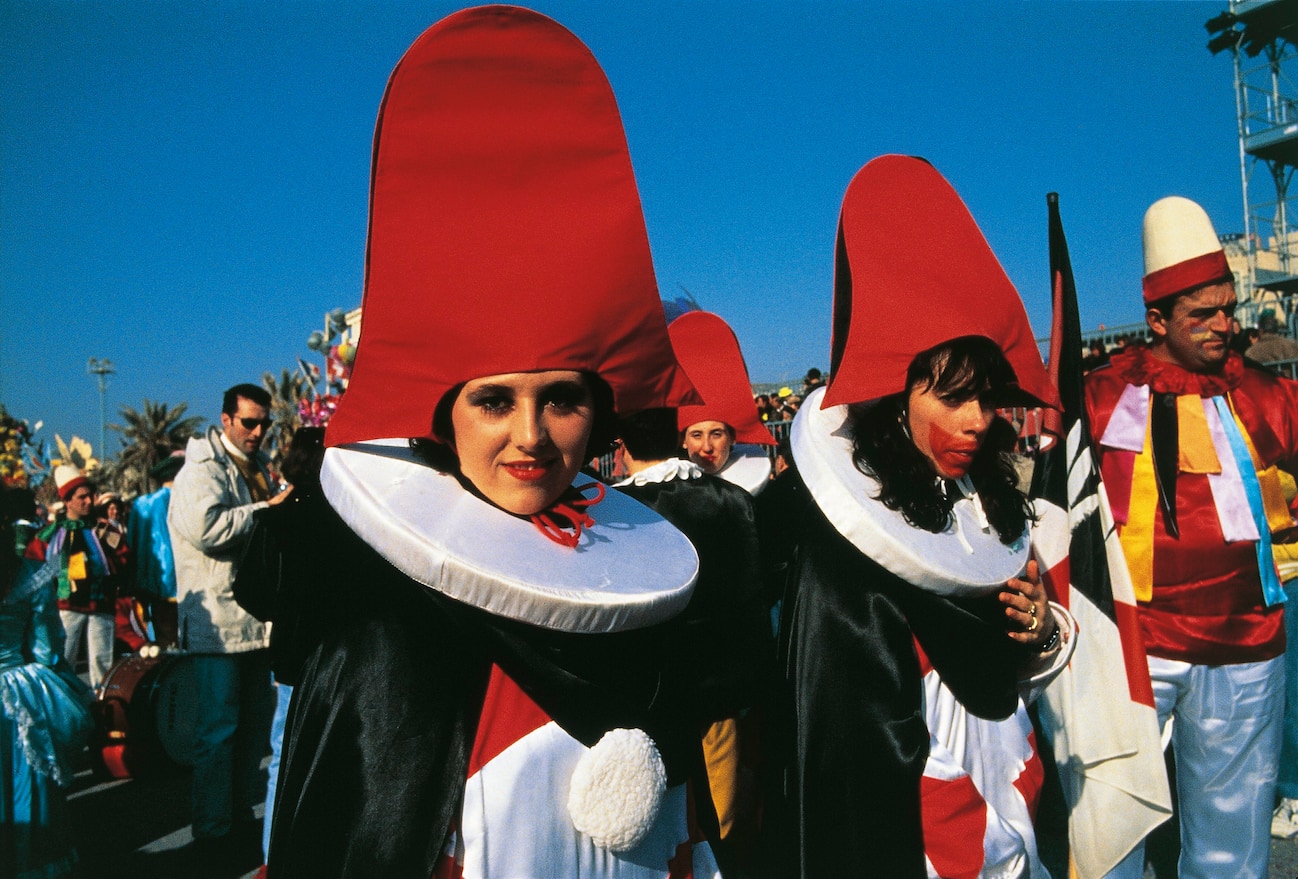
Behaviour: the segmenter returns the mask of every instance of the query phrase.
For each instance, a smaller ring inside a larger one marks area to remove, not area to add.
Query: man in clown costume
[[[1182,849],[1180,877],[1266,877],[1284,701],[1284,598],[1272,556],[1272,535],[1295,525],[1282,496],[1277,466],[1291,471],[1298,459],[1298,385],[1248,364],[1229,347],[1236,298],[1234,279],[1209,218],[1197,203],[1171,196],[1153,204],[1144,219],[1144,299],[1152,343],[1128,348],[1087,377],[1086,400],[1102,471],[1139,604],[1140,621],[1160,722],[1173,718]],[[1141,844],[1110,875],[1142,876],[1144,848]]]

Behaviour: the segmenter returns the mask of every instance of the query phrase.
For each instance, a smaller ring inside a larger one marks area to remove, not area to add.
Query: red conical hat
[[[682,430],[701,421],[719,421],[728,425],[735,431],[737,443],[772,444],[776,442],[760,420],[753,397],[748,374],[738,341],[733,331],[723,319],[713,313],[694,311],[682,315],[670,324],[668,329],[676,358],[704,399],[704,405],[684,405],[678,409],[678,427]]]
[[[924,159],[889,154],[872,160],[857,173],[847,189],[840,216],[835,281],[831,380],[821,407],[871,400],[904,391],[906,372],[915,355],[954,338],[971,335],[985,336],[1002,348],[1023,392],[1045,405],[1059,408],[1058,393],[1045,371],[1021,299],[960,197],[943,177]],[[903,303],[910,312],[902,318],[897,311]]]
[[[698,401],[671,351],[656,285],[638,193],[617,105],[605,75],[586,46],[556,21],[517,7],[491,6],[461,11],[442,20],[416,39],[391,76],[376,127],[362,333],[348,390],[328,428],[329,446],[379,437],[429,436],[434,408],[448,389],[473,378],[511,372],[562,369],[595,371],[611,386],[618,412]]]

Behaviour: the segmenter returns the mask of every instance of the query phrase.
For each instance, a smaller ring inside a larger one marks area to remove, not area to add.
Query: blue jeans
[[[265,779],[259,767],[269,741],[274,695],[267,649],[234,654],[199,654],[193,656],[198,705],[195,727],[196,747],[192,794],[193,837],[220,837],[229,833],[235,820],[251,819],[253,807],[265,797]]]
[[[280,759],[287,716],[293,690],[292,686],[276,682],[276,705],[270,735],[271,757],[268,769],[268,776],[264,808],[262,849],[263,853],[263,862],[267,862],[273,821],[274,803]]]

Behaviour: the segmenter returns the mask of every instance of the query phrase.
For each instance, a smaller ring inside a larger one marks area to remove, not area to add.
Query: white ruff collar
[[[674,458],[659,462],[640,471],[615,484],[614,487],[621,487],[629,485],[641,486],[669,482],[675,480],[686,481],[703,477],[703,471],[697,464],[686,459]]]
[[[465,490],[455,477],[444,474],[417,459],[405,439],[385,439],[330,448],[325,455],[320,479],[325,496],[346,524],[406,576],[454,599],[510,619],[564,632],[601,633],[641,628],[671,618],[688,604],[698,570],[698,556],[685,536],[651,510],[619,492],[610,492],[591,512],[597,523],[584,531],[576,549],[562,546],[543,536],[530,521],[510,515]],[[590,478],[579,474],[574,484],[590,482]]]
[[[816,503],[834,528],[858,549],[886,569],[918,587],[942,595],[970,595],[994,592],[1023,571],[1030,555],[1027,532],[1010,546],[1002,544],[994,530],[980,527],[977,505],[967,497],[954,502],[952,526],[937,534],[909,525],[900,512],[891,510],[875,499],[879,492],[879,482],[857,469],[852,459],[852,443],[843,429],[848,407],[842,404],[823,411],[819,405],[825,391],[821,387],[808,396],[792,423],[791,447],[798,470]]]
[[[765,446],[754,444],[738,444],[732,447],[730,455],[725,466],[715,475],[742,488],[753,496],[758,495],[769,483],[772,467],[771,461]]]

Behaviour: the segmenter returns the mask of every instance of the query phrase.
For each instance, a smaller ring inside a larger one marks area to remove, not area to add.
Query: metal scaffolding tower
[[[1229,49],[1233,57],[1241,178],[1245,228],[1243,242],[1249,270],[1239,278],[1240,319],[1246,326],[1254,324],[1260,312],[1270,307],[1292,335],[1296,327],[1295,302],[1298,298],[1298,191],[1293,188],[1298,150],[1298,0],[1229,0],[1229,9],[1205,24],[1212,36],[1207,48],[1215,54]]]

